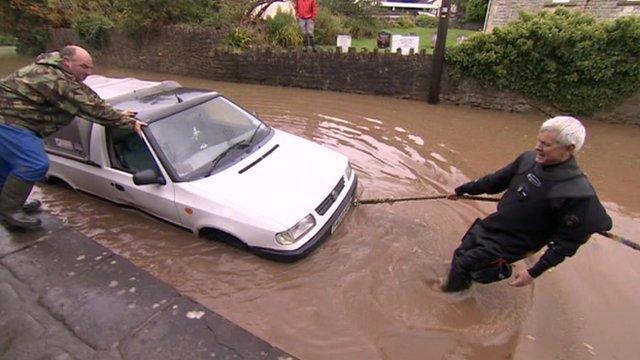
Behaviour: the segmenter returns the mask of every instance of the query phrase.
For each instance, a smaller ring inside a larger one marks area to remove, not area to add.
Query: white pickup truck
[[[357,178],[345,156],[315,143],[270,127],[248,112],[216,92],[182,87],[176,81],[155,82],[129,78],[117,79],[93,75],[84,82],[115,107],[137,111],[137,118],[147,123],[142,138],[128,129],[106,127],[77,118],[68,126],[44,140],[51,162],[47,177],[62,180],[73,188],[127,206],[132,207],[185,228],[200,236],[226,242],[249,250],[267,258],[283,261],[294,261],[308,254],[333,233],[349,210],[357,185]]]

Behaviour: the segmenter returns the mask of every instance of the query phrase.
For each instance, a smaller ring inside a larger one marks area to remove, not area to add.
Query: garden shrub
[[[15,35],[19,43],[16,46],[16,52],[20,54],[33,55],[39,54],[44,52],[46,48],[46,45],[49,41],[50,36],[48,31],[45,28],[37,27],[26,28]]]
[[[0,32],[0,46],[13,46],[17,45],[17,40],[14,36],[7,34],[1,34]]]
[[[403,15],[396,19],[394,27],[399,28],[412,28],[416,26],[416,23],[413,17],[409,15]]]
[[[108,39],[108,30],[113,28],[114,24],[107,18],[103,15],[98,13],[86,13],[78,16],[73,23],[73,28],[79,39],[84,43],[96,49],[100,49],[107,45]]]
[[[378,31],[379,27],[374,18],[351,18],[346,21],[346,26],[349,30],[350,34],[355,38],[370,38],[376,36]]]
[[[283,12],[279,11],[272,17],[268,17],[266,21],[267,29],[267,37],[272,44],[285,47],[297,46],[302,44],[302,37],[299,30],[296,18],[292,14]]]
[[[348,18],[370,18],[380,11],[378,0],[360,0],[356,1],[334,0],[318,0],[319,5],[326,8],[335,14],[340,14],[345,16]]]
[[[49,11],[47,3],[42,0],[2,0],[0,3],[0,31],[7,34],[13,35],[17,42],[16,47],[16,51],[21,54],[35,55],[44,51],[49,38],[46,28],[49,24],[47,17]]]
[[[199,23],[203,22],[209,13],[215,9],[215,2],[211,2],[202,0],[183,0],[179,1],[169,0],[119,0],[115,2],[118,6],[120,13],[118,17],[120,18],[119,27],[128,35],[136,39],[147,38],[150,33],[156,32],[164,26],[173,24],[184,23]]]
[[[623,17],[612,21],[597,22],[593,17],[561,8],[553,12],[542,12],[535,15],[522,13],[517,21],[496,29],[492,33],[475,35],[462,44],[451,49],[447,55],[447,61],[452,67],[452,74],[457,77],[464,75],[478,79],[482,84],[518,92],[528,97],[552,104],[562,111],[585,115],[591,114],[608,105],[613,104],[629,96],[640,88],[640,16]]]
[[[252,29],[247,27],[242,26],[238,26],[231,29],[228,36],[227,35],[226,44],[230,47],[237,50],[243,50],[253,43],[254,39],[256,35]]]
[[[315,30],[314,32],[316,43],[323,45],[335,45],[336,43],[337,36],[341,34],[346,34],[349,32],[345,27],[343,18],[339,15],[335,15],[323,7],[320,7],[315,22]]]
[[[415,24],[420,27],[427,28],[434,28],[438,26],[438,18],[433,16],[425,15],[418,15],[415,20]]]
[[[202,24],[206,26],[210,26],[218,28],[231,26],[232,24],[236,24],[241,22],[245,16],[248,9],[248,5],[242,2],[230,1],[226,1],[220,3],[215,10],[204,12]]]
[[[488,0],[469,0],[466,6],[465,17],[465,22],[484,22],[486,16],[488,4]]]

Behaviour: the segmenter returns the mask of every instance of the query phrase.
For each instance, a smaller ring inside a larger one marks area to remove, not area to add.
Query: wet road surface
[[[636,357],[639,325],[640,257],[632,250],[597,235],[573,258],[535,281],[535,286],[514,289],[503,283],[476,286],[465,296],[444,295],[434,288],[445,274],[450,256],[470,222],[493,211],[495,204],[464,201],[439,200],[388,205],[363,205],[352,210],[336,233],[307,259],[293,264],[275,263],[193,235],[132,210],[128,210],[60,186],[42,184],[35,192],[49,210],[86,234],[219,313],[284,350],[304,359],[459,359],[518,358],[604,359]],[[215,82],[171,75],[102,68],[99,73],[111,76],[130,76],[157,80],[172,79],[188,86],[215,89],[261,117],[269,125],[315,141],[348,155],[359,177],[361,198],[394,197],[447,193],[461,183],[501,167],[522,152],[533,147],[537,130],[544,116],[537,114],[513,114],[444,105],[433,106],[420,102],[379,97]],[[640,194],[638,190],[640,127],[587,122],[588,140],[578,159],[614,219],[614,232],[637,241],[640,227]],[[0,63],[0,76],[14,70],[18,64]]]

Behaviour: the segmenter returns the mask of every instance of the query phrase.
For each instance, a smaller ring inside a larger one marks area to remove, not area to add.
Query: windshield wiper
[[[242,141],[235,143],[221,153],[212,161],[211,165],[210,170],[207,176],[210,176],[216,168],[221,159],[225,157],[227,155],[233,150],[238,149],[242,149],[248,147],[248,145],[245,141]]]
[[[248,147],[253,141],[259,130],[263,124],[261,121],[260,123],[253,132],[251,137],[245,140],[235,143],[221,153],[212,161],[210,170],[207,176],[211,176],[221,159],[223,158],[233,150],[238,149],[243,149]]]
[[[259,130],[263,124],[261,121],[258,126],[256,128],[252,134],[252,136],[248,139],[249,140],[243,143],[246,143],[248,145],[250,145],[253,141]]]

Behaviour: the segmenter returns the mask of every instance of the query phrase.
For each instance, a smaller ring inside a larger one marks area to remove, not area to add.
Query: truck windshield
[[[148,128],[152,135],[155,150],[173,171],[181,181],[206,176],[212,172],[211,167],[214,162],[218,165],[230,162],[237,158],[240,153],[235,154],[235,149],[245,149],[250,146],[249,141],[256,143],[267,134],[270,130],[255,117],[222,96],[213,99],[149,124]],[[243,146],[238,146],[241,142]]]

